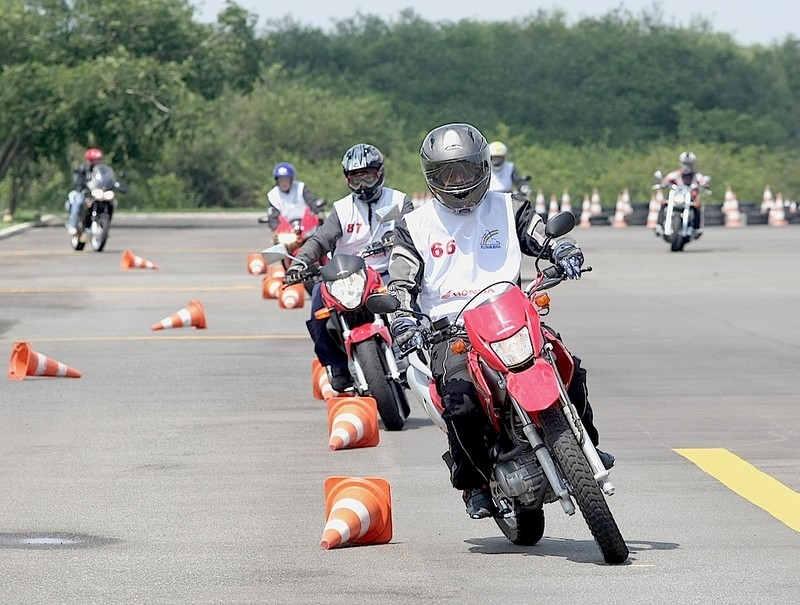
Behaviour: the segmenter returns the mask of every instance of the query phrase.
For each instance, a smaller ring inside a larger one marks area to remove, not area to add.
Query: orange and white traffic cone
[[[571,198],[567,189],[565,188],[562,193],[560,211],[563,212],[572,212]]]
[[[283,285],[283,277],[263,277],[262,284],[262,297],[265,299],[277,299],[280,293],[280,291]]]
[[[620,198],[623,206],[623,210],[625,215],[629,215],[633,213],[633,209],[629,192],[629,188],[624,188]]]
[[[385,544],[392,540],[392,520],[390,487],[388,482],[381,478],[364,478],[335,476],[327,478],[324,485],[326,523],[320,545],[326,550],[349,544]]]
[[[329,449],[334,450],[352,448],[376,446],[379,442],[378,412],[376,400],[371,397],[345,396],[347,397],[333,397],[327,400],[328,425],[329,433]]]
[[[542,189],[539,189],[535,198],[535,212],[544,218],[547,214],[547,206],[545,202],[545,197]]]
[[[122,255],[120,266],[120,270],[128,270],[132,268],[159,269],[157,265],[141,257],[136,255],[129,250],[125,250]]]
[[[203,305],[200,301],[193,300],[188,303],[188,306],[155,324],[151,325],[151,330],[158,330],[182,327],[193,327],[204,330],[207,326]]]
[[[281,308],[288,309],[301,308],[304,306],[305,294],[305,287],[301,284],[293,284],[295,285],[286,286],[279,290],[278,299],[280,309]]]
[[[315,358],[312,363],[312,392],[315,399],[324,400],[328,400],[337,395],[337,392],[333,390],[328,377],[326,367],[321,365],[318,359]]]
[[[730,228],[739,228],[743,226],[743,222],[738,201],[732,190],[732,186],[727,186],[722,208],[724,219],[724,226]]]
[[[560,211],[559,201],[556,195],[552,193],[550,200],[548,211],[548,218],[552,217]]]
[[[617,202],[615,207],[615,211],[612,226],[614,228],[624,228],[628,226],[628,225],[625,219],[625,205],[622,199],[622,196],[618,196]]]
[[[255,275],[267,273],[267,266],[262,255],[259,253],[252,253],[248,255],[247,260],[246,260],[248,273]]]
[[[652,193],[650,201],[648,207],[648,212],[646,224],[646,228],[655,228],[658,223],[658,217],[660,209],[660,204],[655,193]]]
[[[603,213],[599,191],[597,188],[593,188],[593,191],[590,200],[591,203],[590,208],[591,216],[601,216]]]
[[[774,203],[768,214],[768,224],[771,226],[776,226],[778,227],[785,226],[789,223],[786,218],[784,201],[782,193],[778,192],[775,197]]]
[[[281,264],[274,264],[268,266],[267,271],[268,276],[272,278],[278,278],[282,279],[285,275],[285,267]]]
[[[49,358],[33,350],[30,342],[16,342],[13,346],[9,362],[8,379],[18,381],[24,380],[26,376],[59,377],[80,378],[82,373],[58,361]]]
[[[585,194],[582,204],[579,227],[584,228],[591,227],[591,203],[589,195]]]

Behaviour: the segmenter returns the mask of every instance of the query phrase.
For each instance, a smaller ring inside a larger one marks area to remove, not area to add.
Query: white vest
[[[271,189],[267,195],[268,200],[272,206],[276,208],[284,218],[290,222],[297,219],[302,219],[305,213],[307,206],[303,197],[304,187],[304,183],[294,180],[288,192],[283,192],[276,186]]]
[[[507,161],[498,167],[492,167],[489,189],[492,191],[509,192],[509,193],[513,191],[513,185],[512,176],[514,168],[514,163]]]
[[[406,194],[384,186],[379,201],[372,203],[372,225],[367,224],[369,213],[368,204],[352,194],[334,203],[333,206],[339,219],[342,234],[336,245],[334,254],[343,254],[356,255],[372,242],[380,241],[383,235],[395,227],[395,220],[379,224],[375,213],[377,209],[394,205],[402,210]],[[373,255],[364,259],[367,265],[372,267],[380,273],[384,273],[388,270],[389,252],[379,255]]]
[[[406,215],[406,223],[413,242],[424,263],[421,291],[418,300],[421,311],[428,314],[434,320],[447,316],[452,320],[468,301],[483,288],[493,283],[504,280],[515,282],[519,276],[522,258],[515,227],[515,221],[510,194],[489,191],[481,204],[471,212],[459,214],[453,213],[438,202],[429,203]],[[487,298],[496,292],[487,290],[481,298]]]

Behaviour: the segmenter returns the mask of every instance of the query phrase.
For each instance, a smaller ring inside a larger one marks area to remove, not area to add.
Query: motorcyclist
[[[370,144],[359,143],[347,150],[342,159],[343,174],[351,193],[333,204],[331,211],[322,227],[299,248],[292,263],[286,272],[284,283],[291,284],[300,282],[303,263],[309,264],[317,261],[327,254],[357,254],[371,242],[390,237],[396,221],[378,223],[375,210],[393,205],[398,206],[404,214],[414,209],[410,198],[404,193],[385,186],[384,156],[378,148]],[[322,365],[330,367],[331,387],[339,393],[352,387],[347,357],[328,332],[325,319],[316,319],[315,314],[323,305],[319,283],[314,286],[311,298],[311,315],[306,325],[313,341],[317,357]],[[365,262],[385,277],[388,265],[388,254],[365,257]]]
[[[530,178],[520,175],[514,163],[506,159],[508,151],[507,146],[503,143],[499,141],[494,141],[488,145],[491,159],[491,177],[489,185],[489,190],[510,193],[516,191],[525,196],[526,198],[530,196],[531,188],[529,184]]]
[[[412,309],[415,303],[434,320],[447,316],[451,321],[476,292],[500,280],[519,282],[522,254],[537,255],[545,242],[544,223],[527,200],[514,215],[511,194],[488,190],[491,172],[489,148],[482,134],[470,124],[456,123],[435,128],[425,138],[420,151],[422,171],[435,201],[405,216],[395,228],[395,242],[390,258],[388,291],[400,301],[400,311],[392,315],[391,331],[397,344],[404,352],[420,345],[419,324],[405,309]],[[434,345],[430,352],[431,369],[445,409],[442,417],[448,428],[449,451],[452,458],[451,483],[457,489],[462,490],[467,512],[471,518],[489,517],[496,512],[488,487],[491,463],[486,437],[488,424],[467,369],[467,355],[450,350],[451,341]],[[551,240],[548,257],[563,268],[568,279],[579,279],[584,256],[576,241],[568,235]],[[580,414],[588,434],[596,447],[599,439],[587,397],[585,371],[575,356],[575,373],[567,391]],[[613,465],[613,455],[597,450],[607,468]]]
[[[695,170],[697,159],[696,155],[690,151],[683,151],[679,157],[679,168],[670,172],[662,178],[659,184],[662,188],[683,184],[692,187],[690,195],[694,208],[693,219],[694,239],[699,238],[702,234],[702,206],[699,194],[701,188],[706,188],[710,185],[711,177]],[[663,234],[663,226],[666,216],[666,200],[661,205],[655,233],[659,236]]]
[[[69,219],[67,225],[68,231],[71,236],[76,234],[78,225],[81,219],[81,212],[84,207],[85,194],[87,193],[87,185],[91,178],[94,167],[103,161],[104,156],[101,150],[97,148],[88,148],[84,155],[85,162],[76,167],[73,172],[73,190],[69,193],[67,202],[69,213]]]
[[[281,216],[290,221],[303,218],[306,206],[320,219],[324,219],[324,208],[325,200],[318,198],[304,182],[296,179],[296,171],[292,164],[285,162],[276,164],[272,172],[276,185],[267,192],[267,215],[258,220],[267,223],[274,232],[277,227]]]

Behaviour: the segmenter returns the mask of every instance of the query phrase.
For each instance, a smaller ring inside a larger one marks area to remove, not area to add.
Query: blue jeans
[[[77,191],[71,191],[69,195],[70,209],[68,226],[77,228],[81,218],[81,214],[84,207],[84,193]]]

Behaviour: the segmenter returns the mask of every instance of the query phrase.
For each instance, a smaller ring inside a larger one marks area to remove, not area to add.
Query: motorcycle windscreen
[[[339,254],[341,255],[334,255],[321,270],[321,276],[324,281],[332,281],[346,277],[358,271],[364,271],[366,274],[366,265],[363,259],[354,255]]]
[[[113,169],[109,166],[105,164],[97,164],[92,170],[91,178],[87,188],[91,189],[101,189],[105,191],[111,190],[114,188],[115,176]]]

